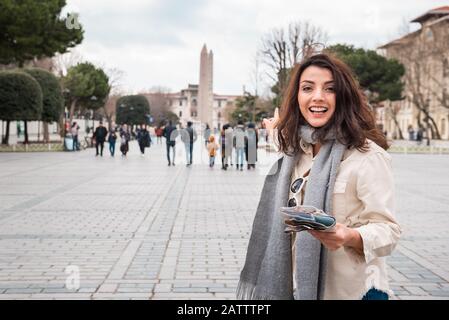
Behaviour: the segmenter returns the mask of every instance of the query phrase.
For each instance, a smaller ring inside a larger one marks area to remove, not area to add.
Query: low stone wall
[[[22,144],[4,145],[0,145],[0,152],[55,152],[64,151],[64,147],[62,142],[57,142],[59,143],[42,143]]]
[[[448,147],[436,146],[414,146],[406,145],[402,146],[398,145],[392,145],[388,150],[388,152],[393,153],[415,154],[449,154],[449,149]]]

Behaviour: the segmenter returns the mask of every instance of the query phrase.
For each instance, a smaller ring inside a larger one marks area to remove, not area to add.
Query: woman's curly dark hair
[[[300,138],[299,133],[300,125],[307,124],[305,119],[301,114],[298,101],[299,84],[301,76],[305,69],[312,66],[328,69],[332,73],[334,82],[334,89],[336,96],[336,108],[333,115],[327,124],[322,127],[316,129],[316,138],[322,142],[331,129],[335,129],[338,140],[349,148],[354,147],[363,152],[367,150],[367,139],[371,140],[386,150],[389,147],[386,138],[382,132],[376,127],[374,114],[349,67],[339,59],[328,54],[321,53],[312,56],[308,58],[300,64],[296,65],[292,71],[289,84],[284,97],[280,112],[280,118],[276,125],[278,142],[280,151],[286,154],[293,154],[299,151],[300,147]]]

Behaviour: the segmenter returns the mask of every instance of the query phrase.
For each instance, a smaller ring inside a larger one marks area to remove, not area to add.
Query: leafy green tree
[[[373,50],[366,50],[362,48],[355,48],[352,45],[338,44],[325,49],[338,57],[351,67],[357,78],[362,88],[371,92],[370,99],[371,104],[386,100],[394,101],[403,99],[402,94],[403,86],[402,77],[405,72],[404,66],[396,60],[392,59],[388,59],[378,54]]]
[[[262,98],[255,96],[248,92],[244,92],[246,94],[236,99],[236,107],[234,111],[230,115],[231,124],[235,125],[240,120],[244,122],[254,122],[252,123],[261,122],[265,118],[270,117],[274,109],[273,104],[271,100]]]
[[[179,122],[179,117],[174,112],[167,110],[163,110],[160,115],[159,121],[157,120],[153,122],[160,124],[158,125],[161,126],[165,124],[167,120],[168,121],[172,121],[173,124],[175,124]]]
[[[20,67],[28,60],[32,60],[33,58],[50,57],[54,56],[56,52],[63,53],[67,52],[68,48],[74,47],[82,42],[84,32],[81,25],[76,21],[72,21],[73,15],[68,13],[66,17],[61,17],[61,12],[66,4],[66,0],[42,0],[38,1],[32,0],[1,0],[0,5],[0,64],[15,64]]]
[[[378,54],[372,50],[367,50],[360,48],[355,48],[352,45],[338,44],[326,49],[337,56],[350,66],[358,79],[360,85],[365,91],[372,106],[376,107],[380,101],[395,101],[404,99],[402,94],[404,86],[402,79],[405,73],[405,68],[401,63],[394,59],[388,59]],[[403,140],[403,135],[396,116],[398,111],[391,108],[385,109],[390,113],[399,131],[399,138]]]
[[[124,96],[118,99],[116,105],[116,122],[120,124],[137,125],[141,124],[148,123],[148,119],[147,117],[150,113],[150,107],[148,101],[145,96],[141,95],[127,95],[129,96]]]
[[[74,113],[77,108],[81,108],[84,110],[97,110],[105,104],[110,90],[109,79],[105,72],[101,68],[97,68],[92,64],[88,62],[84,62],[76,65],[68,70],[67,75],[64,80],[65,94],[67,100],[70,105],[70,114],[69,116],[71,124]]]
[[[256,97],[245,91],[245,95],[238,98],[237,98],[236,102],[236,106],[235,110],[231,113],[231,124],[235,124],[239,121],[243,121],[244,123],[251,122],[253,119],[253,113],[256,100]]]
[[[35,68],[31,69],[25,69],[24,71],[33,77],[39,84],[41,88],[43,96],[43,108],[41,120],[45,122],[44,127],[44,141],[48,142],[49,140],[48,124],[54,121],[58,121],[63,111],[64,102],[61,87],[59,82],[57,78],[51,73],[43,69]]]
[[[0,119],[7,121],[7,125],[6,134],[2,142],[4,144],[8,144],[9,136],[9,129],[10,121],[25,121],[25,143],[28,143],[28,135],[26,121],[40,120],[41,118],[43,108],[42,105],[42,91],[38,82],[31,76],[22,72],[0,72]]]

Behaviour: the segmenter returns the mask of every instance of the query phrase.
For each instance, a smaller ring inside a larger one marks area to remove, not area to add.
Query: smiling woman
[[[266,122],[277,129],[279,149],[283,155],[277,162],[266,179],[254,222],[244,268],[241,273],[237,294],[239,298],[258,299],[386,299],[391,295],[384,256],[389,256],[397,243],[401,233],[401,229],[394,217],[394,184],[391,169],[391,158],[385,150],[388,146],[385,138],[375,126],[374,117],[351,71],[342,61],[325,54],[319,54],[309,58],[294,68],[281,110],[280,118],[271,119]],[[312,231],[292,232],[292,228],[288,228],[280,212],[281,208],[289,206],[313,206],[335,217],[337,223],[331,232]],[[296,188],[297,181],[301,181],[301,188]]]

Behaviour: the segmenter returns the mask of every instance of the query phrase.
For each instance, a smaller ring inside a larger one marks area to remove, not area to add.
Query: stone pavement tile
[[[193,282],[192,280],[191,287],[195,287],[202,288],[200,287],[215,288],[221,288],[225,287],[225,284],[221,283],[217,283],[212,281],[208,282]]]
[[[23,299],[29,299],[31,296],[31,294],[0,294],[0,300],[6,300]]]
[[[418,296],[419,295],[425,296],[429,294],[424,290],[422,288],[413,286],[404,286],[404,290],[405,289],[412,295]]]
[[[432,290],[427,292],[429,293],[429,294],[433,296],[437,296],[446,297],[449,299],[449,291],[438,290],[434,291]]]
[[[404,290],[393,290],[394,295],[399,296],[407,296],[411,294],[408,291]]]
[[[426,284],[420,284],[420,286],[423,290],[428,291],[432,291],[443,290],[443,288],[440,284],[436,283],[430,283]]]
[[[97,292],[100,293],[112,293],[116,292],[117,288],[118,288],[118,284],[107,283],[109,284],[104,284],[100,286]]]
[[[232,293],[236,294],[235,293],[237,289],[238,288],[208,288],[208,292],[219,293]]]
[[[93,288],[81,288],[77,290],[77,293],[92,293],[92,294],[96,292],[97,290],[97,288],[95,287],[91,287]]]
[[[177,293],[203,293],[207,292],[207,289],[205,288],[200,288],[182,287],[174,287],[172,291],[172,292]]]
[[[185,280],[181,279],[160,279],[160,284],[172,284],[173,286],[176,285],[187,287],[189,287],[190,286],[192,282],[190,281]]]
[[[153,289],[151,286],[151,288],[133,287],[123,287],[119,286],[118,290],[117,288],[117,293],[151,293]]]
[[[156,293],[167,293],[172,292],[172,285],[170,284],[156,284],[154,287],[153,292]]]
[[[118,280],[108,280],[104,281],[104,284],[136,284],[149,285],[159,283],[159,280],[157,279],[120,279]]]
[[[116,293],[112,294],[104,293],[96,293],[92,295],[92,299],[102,298],[113,299],[124,299],[139,298],[148,299],[150,298],[152,294],[150,293],[133,292],[131,293]]]
[[[208,279],[208,274],[209,273],[205,272],[201,275],[196,274],[196,275],[185,274],[181,274],[178,272],[175,277],[177,279],[194,280],[204,280]]]
[[[152,288],[155,286],[154,283],[141,283],[137,280],[136,279],[134,283],[120,283],[119,286],[121,288]]]
[[[31,284],[27,283],[23,283],[21,282],[19,283],[11,281],[0,282],[0,289],[23,289],[31,287]]]
[[[152,299],[162,299],[166,300],[177,299],[200,299],[215,298],[215,296],[211,293],[191,293],[185,292],[181,293],[177,292],[172,292],[174,293],[154,293],[152,297]]]
[[[428,295],[430,296],[399,296],[397,297],[401,300],[449,300],[449,298],[447,297],[436,296],[432,296]]]
[[[218,299],[227,300],[236,300],[236,295],[234,291],[234,293],[228,292],[230,293],[215,293],[215,297]]]
[[[79,290],[73,290],[65,288],[45,288],[41,290],[41,293],[49,294],[52,293],[68,293],[68,294],[77,292],[79,293],[83,293]],[[90,289],[92,290],[87,292],[89,292],[93,291],[94,293],[94,289]]]
[[[19,289],[8,289],[4,292],[7,294],[29,294],[38,293],[42,291],[42,289],[30,288],[21,288]]]
[[[38,294],[33,294],[32,293],[31,298],[43,299],[51,297],[51,298],[56,299],[87,299],[85,300],[90,299],[92,295],[88,293],[51,293],[47,294],[43,293],[36,293]]]

